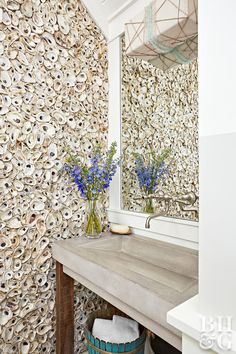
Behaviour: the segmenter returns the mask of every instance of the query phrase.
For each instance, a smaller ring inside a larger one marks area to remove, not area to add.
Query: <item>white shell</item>
[[[75,86],[75,91],[78,91],[76,92],[81,93],[85,90],[86,86],[84,83],[77,83]]]
[[[57,222],[55,216],[51,213],[50,213],[47,218],[46,221],[46,228],[50,230],[54,228],[56,226]]]
[[[11,219],[7,222],[7,226],[11,229],[17,229],[21,227],[21,223],[19,218],[17,217],[15,217]]]
[[[65,208],[63,209],[62,210],[62,215],[65,220],[67,220],[71,218],[72,216],[72,210],[69,208]]]
[[[1,218],[2,221],[6,221],[10,220],[13,216],[13,214],[11,210],[7,211],[6,211],[0,214]]]
[[[5,115],[9,110],[8,106],[0,106],[0,115]]]
[[[57,158],[57,147],[55,143],[53,143],[49,145],[48,149],[48,153],[49,159],[54,160]]]
[[[22,129],[23,134],[27,134],[31,133],[32,129],[32,123],[28,121],[26,121],[23,126]]]
[[[6,144],[9,140],[9,135],[7,134],[0,134],[0,144]]]
[[[41,129],[44,134],[45,132],[45,135],[52,136],[56,135],[55,134],[55,129],[53,125],[49,123],[44,123],[43,125],[42,123]]]
[[[0,79],[2,84],[4,87],[9,88],[11,86],[12,82],[11,77],[8,71],[2,71],[0,75]]]
[[[27,135],[27,136],[25,140],[25,142],[30,149],[33,149],[37,143],[37,138],[36,134],[31,134]]]
[[[20,20],[19,23],[19,31],[21,35],[26,37],[30,36],[31,32],[31,30],[30,23],[26,20]]]
[[[36,228],[40,235],[43,236],[45,233],[47,229],[46,230],[46,226],[44,218],[40,217],[42,218],[38,218],[36,222]]]
[[[24,354],[28,354],[30,351],[30,342],[23,340],[21,344],[21,353]]]
[[[44,210],[45,206],[45,203],[40,200],[36,200],[38,199],[34,200],[33,200],[31,205],[31,209],[35,211],[40,211]]]
[[[11,62],[10,61],[7,57],[3,56],[1,56],[0,59],[0,69],[3,70],[9,70],[11,66]]]
[[[1,236],[0,237],[0,250],[3,250],[9,247],[11,247],[11,243],[9,239],[7,237]]]
[[[2,22],[4,25],[9,26],[11,25],[11,18],[7,12],[3,11],[2,16]]]
[[[22,191],[24,189],[24,185],[23,182],[22,182],[19,180],[15,180],[13,183],[16,190],[18,191]]]
[[[32,18],[33,21],[36,26],[40,27],[44,25],[43,19],[40,14],[39,12],[34,12]]]
[[[64,115],[59,111],[55,111],[53,114],[53,116],[56,120],[58,123],[58,124],[63,125],[65,124],[67,120],[65,116],[66,115]]]
[[[20,113],[19,115],[19,113],[15,111],[12,111],[7,113],[7,117],[8,121],[12,123],[14,126],[18,127],[22,127],[23,123],[23,119],[21,115]]]
[[[70,30],[70,28],[68,23],[65,17],[66,16],[64,16],[60,14],[58,14],[57,17],[58,23],[60,30],[63,34],[68,34]]]
[[[22,106],[21,105],[23,101],[22,97],[20,96],[16,96],[12,99],[11,103],[16,107]]]
[[[7,308],[2,309],[0,313],[0,325],[2,326],[6,325],[9,320],[13,317],[13,314],[10,308],[9,307],[5,307]]]
[[[87,96],[87,94],[86,93],[82,93],[79,97],[79,101],[82,102],[84,102],[86,100]]]
[[[26,56],[23,52],[19,51],[17,57],[18,61],[22,64],[28,66],[29,64],[29,62]]]
[[[32,1],[30,0],[24,0],[24,1],[21,6],[21,11],[23,15],[30,18],[31,17],[32,17],[33,12],[33,8]]]
[[[81,72],[78,77],[78,79],[77,77],[78,82],[83,83],[87,80],[87,74],[85,72]]]
[[[42,145],[44,141],[45,136],[44,135],[44,134],[40,132],[38,133],[34,133],[33,135],[35,138],[36,142],[38,145]]]
[[[0,56],[4,54],[5,49],[3,43],[0,42]]]
[[[3,31],[0,31],[0,40],[1,42],[5,39],[6,35]]]
[[[24,164],[23,171],[24,175],[28,177],[32,175],[35,170],[35,166],[30,162],[25,162]]]
[[[50,51],[48,51],[46,55],[46,58],[52,62],[54,63],[55,62],[58,60],[58,52],[54,50]]]
[[[36,119],[40,122],[45,123],[45,122],[49,122],[51,118],[50,117],[49,115],[42,111],[40,112],[36,115]]]

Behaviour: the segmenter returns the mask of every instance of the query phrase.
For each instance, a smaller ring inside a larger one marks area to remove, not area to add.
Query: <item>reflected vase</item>
[[[147,198],[146,200],[145,198],[145,203],[143,211],[146,213],[152,214],[153,212],[154,214],[154,208],[153,199],[151,198]]]
[[[100,211],[98,207],[98,201],[96,200],[87,200],[86,214],[85,229],[85,235],[86,237],[91,239],[95,239],[100,237],[102,233],[102,228],[101,215]]]

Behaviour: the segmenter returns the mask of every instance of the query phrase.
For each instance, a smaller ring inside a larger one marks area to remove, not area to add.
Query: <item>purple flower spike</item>
[[[111,181],[117,170],[119,163],[120,159],[115,159],[114,156],[116,153],[116,144],[114,141],[107,152],[108,153],[102,154],[101,147],[97,146],[95,147],[94,152],[88,163],[83,163],[81,160],[74,156],[70,155],[67,162],[64,164],[63,171],[67,172],[77,186],[77,187],[80,192],[81,196],[90,200],[95,200],[101,192],[109,187]]]

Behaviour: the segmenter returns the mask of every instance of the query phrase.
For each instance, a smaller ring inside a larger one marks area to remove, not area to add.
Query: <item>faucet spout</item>
[[[149,229],[150,227],[150,221],[155,218],[160,217],[165,215],[162,213],[155,213],[157,214],[153,214],[149,216],[146,220],[145,224],[145,228]]]

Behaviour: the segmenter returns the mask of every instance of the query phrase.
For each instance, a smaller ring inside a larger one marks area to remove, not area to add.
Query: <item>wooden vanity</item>
[[[56,269],[57,284],[56,305],[57,327],[57,354],[74,354],[74,280],[79,282],[159,336],[176,348],[181,350],[181,333],[167,323],[166,314],[170,309],[192,297],[197,293],[197,281],[198,255],[196,251],[135,235],[127,236],[116,236],[108,234],[97,240],[90,240],[83,238],[58,241],[53,245],[53,256],[57,262]]]

